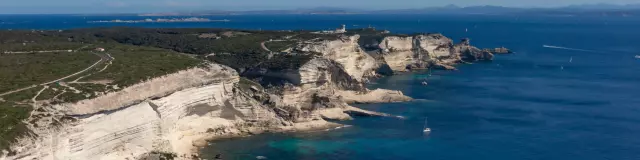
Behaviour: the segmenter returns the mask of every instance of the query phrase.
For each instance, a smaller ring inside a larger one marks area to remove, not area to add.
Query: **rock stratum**
[[[291,82],[280,86],[268,87],[242,77],[236,70],[223,65],[211,63],[155,78],[101,96],[72,103],[57,104],[41,107],[51,115],[34,120],[37,125],[28,126],[33,134],[19,139],[0,159],[68,159],[72,160],[101,159],[151,159],[159,153],[175,153],[178,159],[197,159],[198,147],[206,145],[206,141],[217,138],[240,136],[265,132],[302,131],[325,128],[340,125],[326,120],[350,120],[352,115],[391,116],[386,114],[362,110],[348,105],[354,103],[383,103],[408,101],[413,100],[399,91],[380,89],[371,90],[364,87],[365,82],[385,74],[380,71],[385,68],[395,73],[428,68],[455,69],[452,65],[467,61],[493,60],[493,53],[470,46],[468,39],[455,44],[452,40],[440,34],[422,34],[410,36],[386,36],[374,46],[374,50],[364,51],[358,35],[341,35],[336,39],[317,39],[301,42],[281,54],[317,53],[299,67],[285,70],[253,69],[242,73],[254,77],[276,77]]]

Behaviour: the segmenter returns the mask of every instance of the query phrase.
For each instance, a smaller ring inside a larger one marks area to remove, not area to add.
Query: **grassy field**
[[[107,80],[112,81],[111,85],[117,85],[121,87],[129,86],[148,79],[172,73],[202,64],[204,61],[200,59],[197,59],[185,54],[181,54],[170,50],[156,48],[125,45],[112,45],[106,47],[110,55],[115,59],[112,64],[108,66],[108,68],[101,72],[93,74],[84,80]],[[99,67],[96,69],[103,69]]]
[[[25,125],[22,121],[28,118],[31,109],[29,106],[19,105],[7,102],[0,102],[0,149],[6,149],[10,143],[14,142],[18,136],[24,136],[28,130]]]
[[[88,52],[63,52],[59,53],[39,53],[17,54],[6,54],[0,55],[0,94],[11,90],[29,86],[34,84],[38,84],[54,80],[79,71],[100,60],[101,59],[97,56]]]

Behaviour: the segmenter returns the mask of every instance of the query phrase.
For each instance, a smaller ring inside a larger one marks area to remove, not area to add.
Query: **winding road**
[[[85,72],[93,68],[97,65],[101,63],[101,62],[108,61],[110,56],[101,55],[94,52],[90,52],[93,54],[101,58],[99,60],[86,68],[82,70],[66,76],[55,80],[39,84],[14,90],[3,93],[0,94],[0,96],[3,96],[18,92],[33,88],[38,86],[42,86],[47,85],[58,82]]]

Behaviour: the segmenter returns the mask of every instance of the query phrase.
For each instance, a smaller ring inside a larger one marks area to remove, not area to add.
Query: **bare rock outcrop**
[[[489,60],[493,60],[494,56],[490,51],[485,50],[481,50],[475,47],[470,45],[470,40],[467,38],[461,40],[461,42],[455,45],[455,51],[459,53],[460,57],[461,60],[469,62],[476,61]]]
[[[374,58],[364,52],[358,43],[359,35],[352,36],[343,36],[335,40],[323,40],[307,42],[302,43],[293,50],[305,52],[312,52],[321,53],[323,57],[334,61],[342,65],[346,73],[347,73],[354,79],[362,82],[375,75],[375,70],[379,67]]]
[[[380,51],[385,61],[393,71],[400,72],[408,71],[411,69],[434,68],[449,69],[456,69],[451,66],[462,61],[471,61],[492,60],[493,56],[492,52],[481,50],[469,44],[469,39],[464,39],[455,46],[452,40],[440,34],[418,34],[420,35],[408,36],[386,36],[379,45]]]
[[[382,52],[384,59],[390,68],[394,71],[406,71],[409,66],[415,64],[419,61],[414,50],[414,45],[415,45],[413,37],[403,37],[391,36],[389,37],[385,37],[382,41],[379,46]]]

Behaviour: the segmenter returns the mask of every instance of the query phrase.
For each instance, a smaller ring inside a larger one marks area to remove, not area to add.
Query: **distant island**
[[[162,23],[181,22],[227,22],[231,21],[226,19],[220,20],[213,20],[206,18],[190,17],[192,18],[183,18],[163,19],[156,19],[132,20],[119,20],[121,19],[102,21],[90,21],[87,23]]]
[[[577,16],[616,17],[631,17],[635,15],[640,15],[640,4],[618,5],[595,4],[593,5],[579,5],[548,8],[542,8],[538,7],[528,8],[497,6],[486,5],[482,6],[468,6],[464,7],[452,5],[433,7],[398,9],[393,9],[373,10],[349,8],[320,7],[316,8],[283,10],[260,10],[238,11],[212,10],[207,10],[191,12],[150,13],[136,14],[139,16],[197,16],[220,15],[301,15],[311,15],[315,14],[326,15],[364,14],[424,14],[447,15],[512,15],[523,16],[530,15],[553,16]]]

